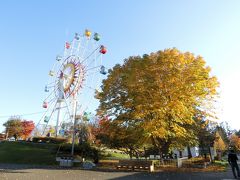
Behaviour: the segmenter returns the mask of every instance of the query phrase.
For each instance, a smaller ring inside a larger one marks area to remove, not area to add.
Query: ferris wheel
[[[75,119],[83,119],[87,115],[86,111],[91,102],[91,98],[93,97],[98,85],[100,84],[101,76],[107,73],[105,66],[102,63],[102,58],[103,54],[106,54],[107,50],[105,46],[99,44],[100,39],[100,35],[97,33],[92,34],[88,29],[82,34],[76,33],[72,41],[65,43],[62,53],[56,56],[55,62],[52,68],[49,72],[49,79],[44,89],[47,95],[43,102],[43,106],[46,110],[39,122],[38,125],[43,125],[42,136],[49,132],[48,126],[52,125],[55,136],[59,135],[64,136],[64,132],[68,130],[64,124],[68,123],[73,124]]]

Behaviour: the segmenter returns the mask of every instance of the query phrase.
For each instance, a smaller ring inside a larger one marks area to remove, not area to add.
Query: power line
[[[16,116],[26,116],[38,114],[44,113],[46,111],[40,111],[42,112],[37,112],[24,114],[20,114],[16,115]],[[3,115],[5,116],[0,116],[0,118],[7,118],[13,116],[15,116],[15,115]]]

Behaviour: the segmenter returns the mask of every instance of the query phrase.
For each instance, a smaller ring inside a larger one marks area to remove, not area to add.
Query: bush
[[[98,163],[99,157],[99,150],[94,147],[93,147],[88,143],[83,143],[81,144],[75,145],[74,150],[74,155],[78,155],[82,157],[82,158],[89,159],[93,160],[95,162],[93,163]],[[72,145],[70,144],[66,144],[62,145],[59,149],[59,152],[57,153],[62,154],[70,154],[71,152]]]
[[[32,141],[38,143],[38,142],[49,143],[58,144],[67,143],[68,141],[69,140],[65,138],[61,138],[57,137],[58,138],[54,137],[33,137]]]
[[[220,161],[215,161],[214,164],[217,165],[224,166],[228,166],[228,161],[222,161],[224,160]]]

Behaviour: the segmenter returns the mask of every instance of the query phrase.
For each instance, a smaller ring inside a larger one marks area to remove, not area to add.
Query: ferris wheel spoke
[[[96,57],[91,60],[90,59],[88,63],[84,63],[86,64],[86,68],[87,68],[91,67],[92,63],[96,63],[96,61],[101,55],[102,54],[98,54]]]
[[[106,69],[104,66],[100,65],[95,65],[97,66],[93,66],[86,70],[86,76],[88,76],[90,74],[95,73],[102,74],[102,71],[104,71],[105,73]]]
[[[50,120],[55,110],[55,108],[57,104],[57,102],[56,102],[53,109],[52,109],[51,113],[49,117]],[[45,132],[47,126],[49,122],[49,120],[46,124],[46,125],[43,131],[42,135],[42,137]]]
[[[87,49],[89,43],[89,39],[87,39],[85,45],[86,43],[85,47],[82,52],[82,57],[86,57],[84,56]]]
[[[51,99],[47,102],[51,103],[55,101],[56,101],[57,98],[55,97]]]
[[[46,117],[47,114],[49,110],[52,110],[51,114],[54,112],[55,108],[54,107],[56,106],[56,102],[53,108],[52,109],[52,105],[55,103],[52,102],[49,107],[45,112],[41,118],[40,119],[37,126],[36,125],[36,129],[40,124],[40,122],[44,119],[42,118]],[[50,119],[50,118],[49,117],[49,119]],[[46,129],[46,126],[45,127]]]
[[[95,91],[97,89],[95,88],[94,88],[85,84],[86,89],[87,88]]]
[[[40,123],[46,115],[49,109],[47,109],[43,114],[37,124],[35,128],[36,128],[40,125]],[[35,133],[34,131],[33,135]],[[35,129],[35,130],[36,130],[37,129]]]
[[[51,97],[53,95],[54,91],[53,91],[45,98],[44,102],[45,101],[48,99],[50,98],[48,97]]]
[[[100,47],[101,46],[98,47],[92,52],[87,56],[86,55],[86,59],[85,57],[81,63],[83,63],[91,57]]]
[[[47,83],[47,85],[46,86],[48,86],[48,87],[54,87],[54,85],[51,84],[54,84],[57,83],[54,81],[53,82]],[[51,85],[52,85],[52,86]]]
[[[91,78],[92,79],[93,77],[96,81],[97,80],[101,79],[101,76],[99,76],[100,72],[99,74],[99,70],[94,70],[96,71],[92,71],[85,75],[86,77],[87,78]],[[94,76],[98,75],[97,76],[97,77]],[[88,79],[89,80],[91,79]]]

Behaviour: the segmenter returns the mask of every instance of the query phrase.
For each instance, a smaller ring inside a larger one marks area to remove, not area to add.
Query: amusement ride
[[[100,36],[98,33],[93,33],[89,30],[85,30],[83,34],[76,33],[72,41],[64,43],[63,53],[56,56],[55,62],[52,68],[49,72],[49,79],[44,90],[47,95],[43,102],[42,108],[46,109],[36,128],[41,125],[41,136],[46,136],[65,137],[67,133],[73,134],[73,143],[74,141],[74,137],[76,124],[81,121],[90,119],[91,113],[87,112],[87,103],[90,103],[86,96],[90,91],[93,97],[96,90],[96,86],[102,78],[101,75],[107,75],[106,67],[102,65],[102,57],[107,51],[105,46],[99,44]],[[85,105],[82,105],[84,101]]]

